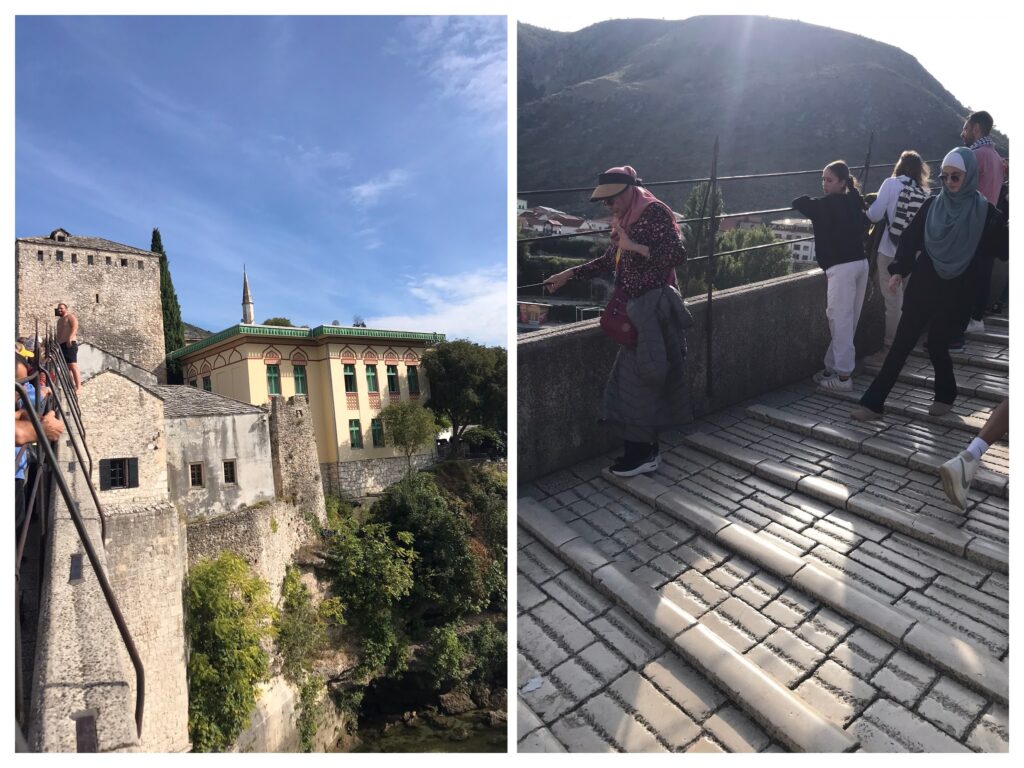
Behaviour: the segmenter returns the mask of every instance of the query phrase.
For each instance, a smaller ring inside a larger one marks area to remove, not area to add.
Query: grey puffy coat
[[[604,392],[601,411],[601,418],[620,427],[623,439],[640,442],[655,442],[660,430],[688,422],[691,418],[690,398],[685,374],[686,341],[684,331],[694,323],[678,290],[673,286],[666,286],[648,292],[628,301],[626,312],[639,333],[637,347],[620,347]]]

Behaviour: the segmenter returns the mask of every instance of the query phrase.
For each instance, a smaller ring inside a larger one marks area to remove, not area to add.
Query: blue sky
[[[16,236],[39,236],[57,228],[149,249],[152,228],[159,226],[185,321],[216,331],[240,321],[243,262],[248,272],[258,320],[285,315],[297,324],[349,323],[358,314],[372,327],[444,333],[482,343],[507,345],[507,247],[506,20],[499,17],[22,17],[16,20]]]

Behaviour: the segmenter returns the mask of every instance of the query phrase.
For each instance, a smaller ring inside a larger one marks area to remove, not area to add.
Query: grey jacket
[[[673,286],[664,286],[627,301],[627,314],[639,333],[637,347],[620,347],[605,389],[602,405],[602,418],[619,425],[626,440],[654,442],[660,429],[684,423],[691,418],[690,398],[685,378],[686,330],[694,323],[678,290]]]

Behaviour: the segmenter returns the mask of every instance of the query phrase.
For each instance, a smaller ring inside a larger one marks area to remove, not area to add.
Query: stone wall
[[[408,471],[408,461],[402,456],[321,464],[320,470],[324,480],[324,488],[326,492],[351,497],[365,496],[380,493],[390,485],[402,479]],[[413,471],[425,468],[435,463],[435,457],[431,454],[421,454],[412,456]]]
[[[324,491],[310,409],[306,396],[296,395],[286,400],[282,397],[271,397],[270,424],[270,437],[275,487],[279,498],[291,500],[298,505],[312,511],[320,521],[325,521]]]
[[[249,725],[236,739],[230,752],[251,753],[292,753],[301,751],[301,742],[297,727],[299,693],[295,686],[279,676],[260,686],[259,697]],[[339,738],[344,736],[345,714],[336,710],[332,702],[327,701],[317,722],[317,732],[313,739],[313,752],[325,752],[332,751]]]
[[[313,530],[302,509],[286,502],[278,501],[271,504],[265,504],[205,520],[196,520],[188,522],[188,567],[190,571],[199,560],[216,558],[221,552],[230,551],[242,557],[262,579],[268,582],[272,601],[276,604],[280,597],[281,586],[287,568],[299,547],[316,540],[317,532]]]
[[[96,375],[107,370],[115,370],[130,379],[144,385],[157,385],[157,377],[152,373],[87,342],[83,342],[79,344],[78,357],[78,363],[81,380],[84,382]]]
[[[167,501],[167,451],[162,401],[130,379],[116,371],[106,371],[95,376],[83,384],[79,396],[82,418],[92,462],[92,483],[103,506],[142,505]],[[138,486],[100,490],[100,459],[138,458]],[[92,505],[92,499],[85,482],[83,469],[72,463],[65,466],[69,482],[76,498],[85,505]],[[69,450],[65,455],[74,456]]]
[[[272,501],[276,495],[271,453],[268,416],[261,413],[167,418],[165,422],[167,450],[167,469],[171,501],[190,518],[201,514],[220,515],[262,501]],[[195,463],[203,464],[203,486],[194,488],[191,483],[190,466]],[[235,466],[235,483],[225,483],[224,461],[233,461]]]
[[[59,302],[64,302],[79,321],[78,340],[87,341],[156,375],[161,382],[166,381],[162,310],[159,290],[160,284],[159,257],[155,254],[126,248],[122,251],[78,248],[72,241],[62,243],[44,238],[18,239],[16,246],[16,310],[18,335],[32,335],[38,319],[41,335],[47,326],[55,324],[54,310]],[[63,261],[57,261],[58,251],[63,252]],[[90,254],[94,263],[88,264]]]
[[[710,321],[706,298],[686,301],[695,321],[687,333],[688,353],[685,385],[691,394],[694,418],[808,377],[823,366],[823,359],[830,337],[825,313],[826,283],[822,270],[815,270],[715,293]],[[596,319],[562,328],[535,332],[519,337],[517,345],[518,391],[517,422],[518,481],[523,482],[598,455],[621,444],[611,429],[597,423],[598,410],[606,379],[618,347],[603,335]],[[884,322],[881,295],[875,287],[866,300],[856,338],[858,356],[874,353],[881,347]],[[712,390],[707,392],[708,359],[706,330],[711,325]]]
[[[186,542],[185,527],[177,511],[170,503],[164,502],[146,508],[126,510],[112,510],[108,520],[108,542],[106,550],[109,578],[143,662],[146,678],[146,697],[141,749],[148,752],[176,752],[188,749],[188,697],[186,645],[184,627],[183,582],[185,572]],[[132,701],[135,693],[134,678],[130,678]]]

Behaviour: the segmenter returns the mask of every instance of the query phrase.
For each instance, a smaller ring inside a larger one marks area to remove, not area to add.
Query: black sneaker
[[[621,477],[632,477],[635,475],[640,475],[657,470],[658,460],[656,456],[649,456],[629,464],[625,462],[611,466],[611,474]]]

